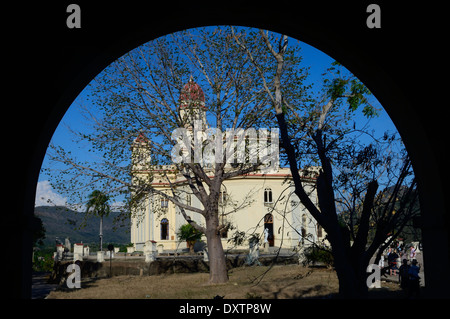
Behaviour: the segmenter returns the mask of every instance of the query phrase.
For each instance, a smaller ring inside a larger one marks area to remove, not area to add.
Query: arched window
[[[167,218],[163,218],[160,225],[161,227],[161,240],[168,240],[169,238],[169,222]]]
[[[227,200],[227,194],[226,190],[222,190],[221,192],[220,190],[219,197],[219,204],[221,205],[225,205]]]
[[[273,203],[272,198],[272,190],[270,188],[266,188],[264,191],[264,202],[265,204],[269,204]]]
[[[167,209],[168,208],[168,204],[169,202],[167,198],[163,197],[161,199],[161,208]]]
[[[268,242],[269,246],[272,247],[274,246],[274,234],[273,215],[269,213],[264,216],[264,230],[265,242]]]
[[[323,236],[323,234],[322,229],[323,229],[321,225],[317,224],[317,236],[318,238],[322,238]]]
[[[264,218],[264,223],[267,224],[273,224],[273,215],[269,213],[265,215]]]

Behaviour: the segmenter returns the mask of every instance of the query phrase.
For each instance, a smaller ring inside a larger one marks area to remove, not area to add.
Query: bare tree
[[[283,81],[283,74],[288,65],[286,57],[288,51],[288,37],[282,34],[275,42],[266,31],[260,30],[260,36],[277,67],[274,78],[266,77],[249,45],[236,35],[235,40],[242,47],[258,71],[275,112],[287,161],[290,167],[295,187],[295,193],[310,213],[325,230],[332,249],[334,264],[339,279],[340,295],[347,297],[357,297],[367,293],[366,276],[366,269],[370,259],[379,247],[386,247],[388,234],[397,233],[417,212],[417,191],[410,161],[405,152],[395,158],[389,151],[388,143],[394,140],[386,134],[382,139],[373,137],[367,128],[356,128],[355,122],[351,125],[352,115],[358,108],[362,108],[363,114],[369,118],[376,115],[378,111],[369,101],[370,91],[357,79],[346,71],[336,62],[326,71],[321,91],[314,96],[304,96],[303,103],[289,99],[296,85],[289,81]],[[318,163],[321,167],[317,182],[318,208],[311,200],[302,184],[298,168],[310,163]],[[342,224],[339,218],[344,204],[351,217],[348,224]],[[356,137],[364,134],[372,137],[373,141],[370,145],[359,143]],[[378,189],[381,182],[385,185],[385,191],[378,193]],[[375,236],[368,242],[370,229],[374,230]],[[398,200],[400,189],[403,196]]]
[[[219,205],[219,199],[222,182],[227,179],[255,171],[261,167],[261,158],[251,162],[249,151],[244,152],[240,160],[236,160],[235,154],[248,137],[239,140],[222,138],[218,135],[200,142],[201,153],[193,140],[184,143],[184,148],[174,150],[179,140],[173,139],[172,132],[184,127],[191,137],[196,125],[216,128],[220,131],[257,128],[270,123],[270,110],[260,71],[270,78],[275,70],[269,61],[270,55],[260,41],[257,32],[242,30],[232,33],[230,28],[218,27],[184,31],[154,40],[126,54],[117,60],[96,77],[90,88],[92,104],[96,106],[95,111],[86,110],[86,116],[92,124],[92,133],[79,132],[78,137],[89,144],[90,150],[98,156],[98,161],[83,163],[59,146],[52,145],[51,159],[62,164],[63,169],[53,174],[55,187],[73,197],[78,193],[80,198],[73,202],[81,202],[88,189],[98,189],[111,197],[115,194],[124,194],[127,198],[126,212],[133,212],[150,196],[160,196],[175,204],[188,223],[206,235],[210,262],[210,283],[219,283],[228,281],[225,259],[219,232],[229,225],[221,224]],[[221,160],[210,163],[203,162],[201,154],[205,148],[210,148],[214,138],[223,144],[224,151]],[[250,60],[241,47],[235,42],[235,37],[244,39],[256,55]],[[186,194],[194,196],[200,201],[202,207],[195,207],[183,200]],[[158,179],[162,179],[169,187],[169,192],[163,191],[152,185]],[[199,214],[204,217],[204,224],[195,222],[187,212]],[[173,154],[182,156],[184,160],[177,163],[173,162]],[[182,191],[177,186],[181,182],[188,187]],[[256,71],[253,62],[258,61],[261,67]],[[301,81],[304,74],[298,73],[296,77]]]

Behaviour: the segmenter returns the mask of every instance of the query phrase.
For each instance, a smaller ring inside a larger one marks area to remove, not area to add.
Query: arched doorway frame
[[[275,243],[274,225],[273,216],[271,213],[267,213],[264,217],[264,235],[266,231],[267,228],[267,239],[268,241],[269,247],[273,247]]]
[[[82,11],[95,16],[97,25],[90,24],[89,19],[84,19],[81,30],[67,30],[63,21],[61,29],[56,28],[56,36],[41,37],[43,25],[35,31],[40,45],[32,45],[40,48],[30,60],[36,65],[28,79],[30,83],[39,83],[45,73],[49,80],[33,94],[29,94],[33,100],[45,101],[46,107],[35,110],[29,109],[27,116],[37,123],[27,126],[34,134],[20,144],[24,165],[16,180],[27,181],[17,188],[21,214],[10,214],[5,222],[19,226],[17,234],[21,249],[21,267],[9,269],[22,280],[10,288],[13,296],[30,297],[31,242],[32,216],[35,191],[39,171],[47,146],[56,127],[71,103],[92,78],[116,58],[137,46],[162,35],[188,28],[216,24],[229,24],[259,27],[283,33],[310,44],[339,61],[367,85],[387,111],[400,132],[412,159],[420,190],[420,198],[423,218],[420,222],[423,231],[426,268],[427,286],[431,288],[429,296],[449,296],[450,277],[445,270],[449,262],[449,226],[448,207],[444,195],[449,188],[444,183],[445,156],[438,137],[441,120],[436,117],[434,123],[430,125],[430,115],[420,112],[420,108],[428,104],[419,105],[417,91],[408,73],[401,75],[406,69],[397,60],[403,57],[396,53],[396,49],[413,51],[418,45],[410,45],[407,40],[416,40],[418,32],[414,31],[414,24],[408,24],[411,35],[402,33],[401,43],[397,45],[385,38],[393,31],[384,25],[381,30],[368,30],[364,27],[367,3],[362,2],[357,5],[341,3],[324,8],[298,4],[290,11],[280,4],[276,6],[242,6],[238,8],[219,6],[198,7],[189,4],[176,6],[161,4],[157,10],[164,13],[149,18],[147,9],[139,13],[138,8],[133,8],[134,15],[122,8],[87,5],[82,5]],[[383,21],[388,21],[390,11],[399,25],[406,25],[410,7],[383,4]],[[40,3],[38,9],[29,12],[42,12],[41,21],[47,16],[60,18],[60,11],[65,13],[64,3],[52,6]],[[116,18],[131,17],[135,22]],[[433,251],[435,244],[439,243],[439,251]],[[44,31],[55,30],[54,24]],[[45,22],[58,24],[50,19]],[[382,52],[389,49],[389,53]]]

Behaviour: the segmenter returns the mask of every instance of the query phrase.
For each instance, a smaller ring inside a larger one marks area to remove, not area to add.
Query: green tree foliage
[[[46,230],[41,219],[37,216],[33,214],[32,220],[33,224],[33,234],[32,232],[33,240],[33,247],[35,247],[39,245],[43,245],[43,241],[46,237]]]
[[[177,232],[177,237],[180,242],[182,241],[186,241],[189,248],[191,252],[194,252],[194,243],[202,239],[203,233],[198,230],[191,225],[189,224],[185,224],[181,226],[180,227]]]
[[[267,32],[261,30],[260,35],[277,66],[275,77],[265,89],[270,98],[280,131],[286,161],[290,167],[296,194],[303,205],[325,230],[332,249],[334,264],[338,275],[341,295],[348,297],[364,296],[367,291],[366,280],[366,268],[370,259],[377,250],[382,251],[385,247],[389,235],[397,234],[412,217],[417,215],[416,205],[417,197],[416,184],[410,160],[400,140],[386,133],[382,137],[376,136],[364,125],[357,124],[353,119],[356,111],[362,109],[362,114],[369,119],[377,115],[379,111],[371,101],[371,93],[357,78],[335,61],[324,73],[320,91],[316,90],[302,103],[292,103],[284,97],[285,87],[281,80],[284,68],[288,65],[285,58],[288,51],[288,36],[280,36],[278,45],[270,39]],[[301,173],[316,176],[318,205],[312,201],[302,184],[299,168],[303,168]],[[396,199],[400,189],[405,189],[398,211],[394,212]],[[246,53],[258,69],[258,61],[252,58],[253,54],[250,47],[241,42],[246,49]],[[345,211],[349,212],[350,217],[344,225],[338,215]],[[378,191],[381,184],[386,189],[395,189],[389,194]],[[307,169],[319,165],[319,169]],[[370,238],[371,226],[374,236]],[[261,78],[266,76],[260,71]]]
[[[193,225],[187,224],[181,225],[177,233],[177,237],[179,241],[188,241],[195,242],[201,239],[203,234],[192,226]]]

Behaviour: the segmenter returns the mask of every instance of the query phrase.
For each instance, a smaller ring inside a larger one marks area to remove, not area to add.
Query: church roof
[[[137,143],[148,143],[149,141],[149,140],[141,131],[138,136],[135,138],[134,142]]]
[[[180,95],[180,101],[181,103],[180,108],[186,107],[193,104],[205,108],[205,96],[203,91],[199,84],[198,84],[194,81],[192,75],[189,80],[183,87],[181,90]]]

